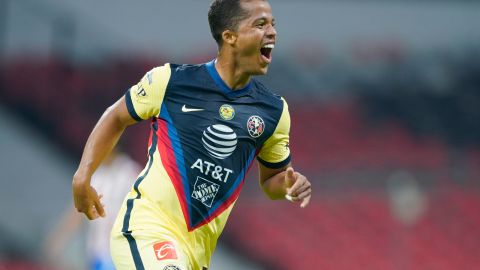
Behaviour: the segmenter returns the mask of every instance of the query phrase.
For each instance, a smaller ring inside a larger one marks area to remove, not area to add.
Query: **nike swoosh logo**
[[[186,105],[183,105],[181,109],[183,113],[184,112],[191,112],[202,111],[206,109],[196,108],[187,108]]]

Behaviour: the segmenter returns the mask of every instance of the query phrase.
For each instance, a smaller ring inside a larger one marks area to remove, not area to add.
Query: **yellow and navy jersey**
[[[222,80],[217,72],[213,61],[199,65],[185,65],[167,64],[149,71],[138,84],[129,89],[125,95],[128,111],[137,121],[151,119],[151,132],[148,149],[149,159],[145,168],[135,183],[127,198],[125,206],[117,222],[117,230],[128,232],[142,229],[154,229],[179,240],[191,257],[200,265],[208,265],[218,237],[222,231],[234,203],[238,197],[248,170],[255,158],[264,165],[271,168],[281,168],[290,162],[289,140],[290,118],[287,105],[284,99],[272,93],[258,81],[253,79],[242,89],[232,91]]]

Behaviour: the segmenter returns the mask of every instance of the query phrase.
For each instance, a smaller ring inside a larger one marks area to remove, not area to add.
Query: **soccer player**
[[[287,104],[284,99],[273,94],[252,76],[266,74],[270,63],[277,36],[274,19],[269,2],[261,0],[213,0],[208,15],[212,34],[219,47],[217,58],[208,63],[197,65],[166,64],[150,71],[120,99],[106,110],[89,137],[72,183],[75,206],[91,220],[106,214],[96,192],[90,185],[90,177],[127,127],[138,121],[151,119],[151,132],[148,149],[149,160],[125,199],[111,233],[111,253],[117,269],[207,269],[218,238],[222,231],[243,184],[245,174],[255,158],[258,159],[260,183],[265,193],[272,199],[286,198],[305,207],[309,202],[311,194],[311,185],[307,178],[293,169],[290,162],[289,138],[290,120]]]

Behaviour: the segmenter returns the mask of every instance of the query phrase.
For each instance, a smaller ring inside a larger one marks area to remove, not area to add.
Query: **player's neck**
[[[236,62],[223,56],[219,54],[217,59],[215,62],[215,67],[217,71],[221,78],[230,89],[235,90],[244,88],[250,81],[251,75],[244,72]]]

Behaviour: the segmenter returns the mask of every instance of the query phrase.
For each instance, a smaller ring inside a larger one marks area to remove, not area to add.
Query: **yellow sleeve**
[[[128,110],[131,116],[138,121],[145,120],[159,115],[160,109],[171,73],[171,69],[168,63],[163,66],[155,68],[146,73],[139,83],[130,88],[125,95]]]
[[[282,97],[283,105],[283,110],[280,119],[274,132],[266,141],[260,151],[258,155],[257,160],[263,165],[270,168],[280,168],[286,165],[290,162],[289,135],[290,127],[290,117],[286,101]]]

